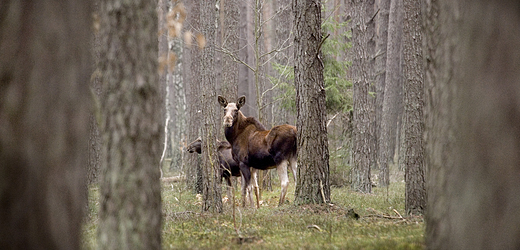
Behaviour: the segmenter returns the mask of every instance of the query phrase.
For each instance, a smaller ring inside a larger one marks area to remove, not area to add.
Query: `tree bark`
[[[156,1],[104,1],[101,5],[101,36],[103,40],[103,52],[102,71],[104,87],[101,102],[102,111],[104,115],[102,128],[104,133],[104,166],[101,173],[98,242],[100,249],[132,248],[161,249],[161,193],[159,163],[162,149],[163,123],[163,104],[164,96],[158,85],[158,68],[157,57],[158,53]]]
[[[441,0],[428,2],[425,7],[427,40],[426,79],[427,114],[426,119],[427,136],[428,190],[426,221],[426,242],[429,249],[520,249],[520,215],[517,209],[520,205],[520,177],[518,173],[520,162],[520,107],[520,70],[520,31],[518,27],[520,23],[520,3],[516,1],[456,1]]]
[[[295,13],[295,29],[294,40],[295,46],[294,51],[295,65],[294,70],[296,91],[298,143],[298,174],[295,196],[295,204],[320,203],[330,202],[329,159],[326,124],[325,94],[323,72],[323,64],[320,51],[322,43],[321,24],[321,1],[308,1],[293,1],[293,9]]]
[[[384,138],[382,134],[382,127],[383,105],[385,97],[386,74],[387,56],[388,31],[389,21],[390,0],[375,0],[375,12],[377,13],[375,17],[375,36],[376,40],[374,56],[374,71],[375,99],[375,118],[376,122],[375,133],[377,141],[377,151],[380,154],[375,154],[376,159],[374,163],[379,163],[380,159],[381,146],[385,143],[384,139],[389,140],[388,138]],[[382,164],[375,164],[375,167],[381,171]],[[382,182],[380,174],[380,183],[384,183],[388,184],[386,181]]]
[[[214,1],[202,1],[200,8],[200,29],[206,40],[206,46],[202,48],[200,62],[200,87],[202,91],[202,95],[199,101],[204,108],[202,110],[203,123],[202,134],[202,159],[203,200],[202,211],[222,212],[222,196],[221,191],[220,164],[218,158],[217,147],[216,143],[217,137],[217,121],[220,119],[217,117],[218,105],[211,104],[217,99],[216,88],[216,76],[214,64],[216,33],[215,27],[216,17]]]
[[[89,113],[89,87],[91,56],[89,49],[91,18],[91,6],[89,1],[3,1],[0,13],[0,179],[0,249],[80,249],[83,210],[86,206],[86,167],[88,163]]]
[[[370,6],[367,1],[355,1],[353,5],[352,18],[353,27],[352,28],[352,46],[354,57],[352,68],[353,81],[353,122],[354,126],[352,155],[353,159],[352,180],[352,188],[357,191],[365,193],[371,193],[371,152],[370,147],[372,138],[371,134],[373,125],[370,118],[371,108],[370,102],[372,97],[369,96],[370,74],[370,65],[371,55],[368,50],[368,45],[370,34],[367,27],[368,19],[366,13],[366,9]]]
[[[401,0],[392,0],[390,6],[389,22],[388,33],[389,33],[386,52],[386,59],[384,93],[384,99],[382,105],[380,138],[379,157],[379,184],[383,187],[390,184],[389,175],[389,160],[393,158],[392,150],[395,145],[397,125],[399,94],[401,86],[399,83],[400,69],[400,55],[401,33],[399,30],[402,24],[401,5]]]
[[[424,108],[424,76],[422,39],[423,35],[421,24],[421,17],[420,2],[412,0],[404,0],[404,14],[403,51],[405,65],[404,70],[405,77],[404,92],[404,101],[405,105],[404,122],[403,126],[405,135],[404,141],[405,157],[405,180],[406,184],[405,201],[405,209],[408,214],[422,214],[426,207],[426,194],[424,176],[424,144],[423,140],[424,124],[423,110]]]
[[[201,111],[202,109],[200,99],[201,94],[199,78],[200,74],[199,64],[200,58],[200,50],[194,38],[199,34],[196,31],[200,25],[200,5],[199,1],[186,1],[186,7],[187,17],[185,27],[193,27],[186,35],[188,39],[185,42],[186,46],[183,55],[184,63],[183,78],[186,85],[187,123],[187,133],[188,141],[192,141],[201,136]],[[185,160],[184,172],[186,176],[186,184],[189,190],[201,194],[202,192],[202,175],[201,160],[199,154],[190,154],[185,152],[186,155]]]

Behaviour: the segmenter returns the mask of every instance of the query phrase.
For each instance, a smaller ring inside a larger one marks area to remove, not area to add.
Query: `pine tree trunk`
[[[425,7],[426,46],[426,125],[428,177],[426,223],[426,241],[428,249],[520,249],[520,215],[517,210],[520,205],[520,178],[519,174],[520,158],[520,110],[519,106],[520,100],[520,29],[520,3],[516,1],[458,1],[441,0],[428,2]]]
[[[405,201],[405,209],[408,214],[422,214],[426,207],[426,194],[424,176],[424,144],[423,140],[424,124],[424,118],[423,114],[424,104],[424,76],[422,39],[423,33],[421,25],[421,19],[420,2],[412,0],[404,0],[404,15],[403,52],[405,65],[404,70],[405,77],[404,92],[404,101],[405,105],[404,122],[403,126],[405,135],[404,141],[405,157],[405,180],[406,184]]]
[[[213,100],[217,100],[216,87],[216,76],[214,64],[216,34],[215,25],[216,19],[215,6],[213,2],[204,0],[201,4],[200,23],[200,29],[205,38],[206,44],[201,52],[200,69],[200,87],[202,91],[202,95],[199,101],[204,108],[202,110],[203,123],[202,124],[202,158],[203,202],[202,211],[222,212],[222,201],[220,171],[220,167],[216,145],[217,135],[217,121],[219,120],[217,116],[218,106],[213,104]]]
[[[374,56],[374,83],[376,91],[375,92],[375,117],[376,121],[375,134],[377,137],[377,152],[381,153],[381,148],[385,141],[384,139],[389,140],[388,138],[383,138],[382,133],[382,128],[383,104],[385,97],[386,73],[387,55],[388,32],[389,20],[390,0],[376,0],[375,3],[376,12],[375,21],[375,34],[376,42]],[[380,170],[381,165],[380,163],[380,154],[375,154],[376,158],[375,168]],[[383,183],[380,176],[380,183]]]
[[[187,133],[188,141],[192,141],[201,136],[202,127],[200,126],[202,118],[201,113],[202,109],[200,99],[201,94],[199,78],[200,74],[200,50],[197,41],[193,38],[201,34],[197,32],[200,22],[200,5],[199,1],[189,1],[185,3],[187,16],[184,26],[194,28],[188,31],[188,40],[185,44],[192,44],[185,48],[183,55],[184,66],[183,77],[186,87]],[[196,154],[190,154],[185,152],[186,155],[185,160],[184,172],[186,176],[186,184],[188,189],[196,193],[202,194],[202,172],[200,155]]]
[[[132,2],[108,1],[101,4],[101,36],[104,44],[102,54],[103,93],[101,104],[103,114],[104,152],[104,166],[101,173],[100,188],[100,209],[99,214],[98,243],[100,249],[128,249],[132,248],[161,249],[161,193],[159,163],[162,150],[163,121],[163,105],[164,95],[157,84],[158,80],[158,67],[157,14],[155,1],[136,1]]]
[[[392,159],[395,145],[398,113],[397,111],[398,107],[399,94],[401,86],[399,83],[400,67],[399,68],[401,49],[400,51],[401,38],[399,28],[402,24],[401,8],[401,0],[392,0],[390,6],[387,49],[386,50],[386,72],[385,76],[384,97],[382,106],[380,138],[379,159],[379,184],[383,187],[390,184],[389,175],[389,167],[388,163]]]
[[[86,206],[86,167],[88,163],[89,116],[90,102],[89,81],[91,74],[91,56],[89,49],[91,18],[91,6],[89,1],[45,1],[3,1],[0,16],[0,181],[0,249],[80,249],[83,215],[83,211]]]
[[[329,159],[326,124],[325,94],[323,72],[323,64],[320,51],[322,43],[321,24],[321,1],[306,0],[308,1],[293,1],[293,8],[295,15],[295,46],[294,50],[295,66],[295,81],[296,91],[298,143],[298,175],[295,196],[295,204],[318,203],[325,203],[330,202]]]
[[[372,97],[369,96],[370,74],[370,64],[371,58],[368,49],[368,44],[370,35],[367,27],[368,19],[366,14],[366,10],[369,5],[366,1],[355,1],[352,12],[353,18],[352,46],[354,57],[352,68],[353,80],[353,103],[353,122],[354,126],[352,155],[353,159],[352,180],[352,188],[357,191],[365,193],[371,193],[371,152],[370,147],[372,139],[371,132],[372,123],[370,118],[371,108],[370,104]]]

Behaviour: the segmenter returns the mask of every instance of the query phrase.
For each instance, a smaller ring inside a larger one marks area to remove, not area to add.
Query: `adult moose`
[[[245,117],[239,109],[244,105],[246,100],[245,96],[239,97],[236,103],[229,103],[223,96],[218,96],[218,102],[224,109],[224,113],[223,124],[225,128],[225,137],[231,145],[233,158],[238,162],[247,187],[250,185],[251,176],[253,180],[257,208],[259,208],[259,193],[256,170],[263,170],[276,168],[281,182],[281,193],[279,203],[279,207],[284,203],[289,181],[287,171],[288,164],[291,168],[296,183],[297,157],[297,146],[296,142],[297,134],[296,126],[286,125],[280,125],[268,130],[257,120],[253,117]]]

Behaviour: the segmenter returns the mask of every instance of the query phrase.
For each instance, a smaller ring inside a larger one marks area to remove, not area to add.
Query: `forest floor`
[[[424,221],[422,216],[405,216],[404,205],[405,184],[401,181],[392,183],[389,188],[373,188],[373,194],[363,194],[351,191],[349,187],[331,187],[332,204],[296,206],[292,204],[294,197],[294,182],[290,183],[286,205],[277,207],[280,190],[273,179],[273,191],[263,191],[261,209],[235,207],[235,220],[233,217],[232,198],[228,200],[226,188],[223,189],[224,207],[222,214],[201,213],[201,197],[185,189],[184,182],[163,182],[162,188],[163,208],[163,226],[162,241],[163,249],[367,249],[424,249]],[[91,186],[89,194],[89,208],[88,215],[84,224],[83,249],[96,249],[97,214],[99,209],[99,194],[97,186]],[[240,204],[240,193],[237,189],[235,193],[235,204]]]

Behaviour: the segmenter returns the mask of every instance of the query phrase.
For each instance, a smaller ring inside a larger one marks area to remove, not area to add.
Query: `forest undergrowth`
[[[235,199],[235,220],[233,216],[232,197],[228,197],[226,188],[223,184],[223,212],[219,214],[201,212],[201,196],[185,189],[184,182],[162,182],[163,218],[162,243],[164,249],[340,249],[424,249],[424,221],[422,216],[406,216],[404,209],[404,181],[393,182],[388,189],[375,187],[372,194],[362,194],[353,191],[347,186],[331,188],[332,203],[324,205],[308,205],[296,206],[292,204],[294,197],[294,182],[290,183],[286,204],[281,207],[277,207],[280,190],[273,179],[273,191],[263,191],[261,209],[239,207],[241,199],[240,191],[236,189],[234,193]],[[83,230],[83,249],[96,249],[97,214],[99,209],[99,193],[97,185],[92,185],[89,192],[89,207]]]

